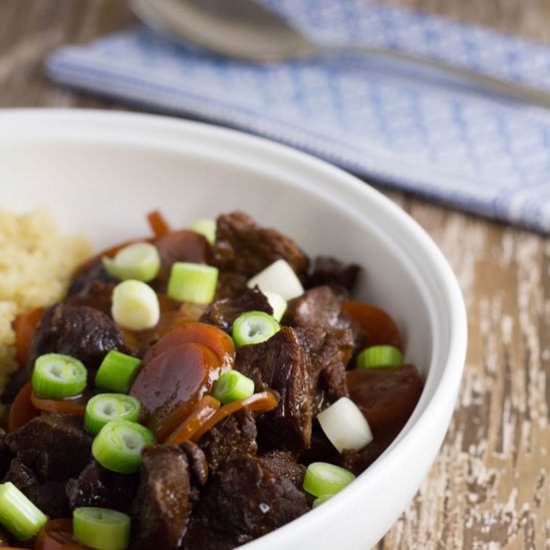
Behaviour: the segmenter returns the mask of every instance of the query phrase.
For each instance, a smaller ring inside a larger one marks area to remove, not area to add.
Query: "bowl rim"
[[[275,165],[277,160],[288,163],[295,169],[304,168],[322,174],[349,192],[374,204],[403,228],[430,259],[435,277],[440,281],[441,299],[447,303],[449,340],[446,362],[431,396],[422,395],[425,400],[424,407],[418,415],[419,404],[412,417],[388,449],[351,485],[341,494],[333,498],[329,506],[320,507],[275,531],[247,544],[246,548],[259,548],[262,541],[267,547],[274,537],[307,524],[319,523],[327,519],[333,509],[364,489],[379,471],[398,459],[397,446],[403,451],[414,448],[416,438],[430,430],[439,411],[449,409],[449,400],[455,404],[465,362],[467,345],[467,321],[465,305],[458,282],[444,255],[423,228],[396,204],[365,182],[337,167],[303,152],[281,144],[236,130],[205,123],[179,119],[162,115],[90,109],[7,109],[0,112],[0,141],[19,142],[76,136],[83,142],[100,139],[129,144],[144,143],[168,149],[178,135],[195,135],[228,147],[228,154],[232,152],[245,156],[254,152]],[[135,129],[146,129],[145,136]]]

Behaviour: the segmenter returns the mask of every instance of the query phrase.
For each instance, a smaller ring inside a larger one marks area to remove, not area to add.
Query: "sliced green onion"
[[[20,540],[26,540],[35,536],[40,530],[46,522],[48,518],[11,482],[8,482],[0,484],[0,523],[14,536]]]
[[[272,314],[276,321],[280,322],[287,308],[287,301],[281,296],[273,292],[267,291],[261,291],[266,297],[269,303],[273,310],[273,314]]]
[[[113,350],[108,353],[103,360],[97,373],[95,381],[96,386],[108,390],[120,393],[127,393],[139,369],[141,362],[138,358]]]
[[[129,515],[114,510],[97,507],[78,507],[73,512],[73,535],[78,542],[88,547],[98,550],[125,550],[129,545],[131,520]]]
[[[95,438],[92,445],[92,453],[97,462],[107,469],[119,473],[130,474],[138,471],[142,462],[141,452],[145,446],[155,444],[155,438],[150,430],[136,423],[125,420],[116,420],[106,424]]]
[[[246,345],[257,344],[267,340],[280,330],[280,325],[273,317],[264,312],[256,311],[250,311],[240,315],[234,322],[232,329],[232,335],[235,343],[238,347]]]
[[[119,420],[127,420],[133,422],[137,422],[140,414],[140,403],[136,398],[122,394],[106,394],[98,394],[88,401],[85,412],[84,424],[87,431],[95,435],[110,421]]]
[[[369,424],[361,411],[355,403],[347,397],[343,397],[317,415],[318,420],[324,433],[337,450],[341,453],[347,450],[359,451],[372,441],[373,437]]]
[[[318,497],[336,494],[344,488],[355,479],[354,474],[347,470],[338,466],[328,463],[319,462],[311,464],[307,467],[303,483],[303,487],[305,491],[314,496]]]
[[[192,224],[191,229],[197,233],[201,234],[207,239],[210,244],[214,244],[216,237],[216,221],[211,219],[199,219]]]
[[[315,508],[319,506],[329,500],[333,495],[323,495],[318,497],[313,501],[312,506],[314,508]]]
[[[143,282],[135,280],[127,280],[117,285],[113,291],[112,304],[112,316],[116,323],[125,328],[137,331],[148,329],[153,327],[158,323],[160,316],[160,308],[158,298],[153,289]]]
[[[212,302],[215,293],[218,277],[218,269],[214,267],[202,264],[185,262],[175,262],[172,267],[168,285],[168,295],[174,300],[199,304],[208,304]]]
[[[304,290],[300,281],[291,266],[284,260],[281,259],[276,261],[249,280],[247,284],[250,288],[258,286],[263,293],[268,292],[272,292],[278,294],[285,300],[290,300],[303,294]]]
[[[66,355],[51,353],[40,356],[36,359],[31,381],[33,389],[38,395],[53,399],[61,399],[80,395],[85,388],[87,383],[87,368],[77,359]]]
[[[385,345],[380,345],[378,346],[373,346],[365,349],[357,356],[356,364],[358,368],[389,367],[401,366],[403,361],[402,353],[399,349],[393,346]]]
[[[213,391],[213,396],[224,404],[245,399],[253,395],[255,387],[254,381],[239,372],[234,370],[230,370],[222,374],[215,384]]]
[[[114,258],[104,257],[102,260],[105,268],[109,274],[122,281],[132,279],[147,282],[151,281],[157,276],[160,269],[161,263],[160,257],[157,248],[152,244],[145,242],[141,242],[128,245],[119,251]]]

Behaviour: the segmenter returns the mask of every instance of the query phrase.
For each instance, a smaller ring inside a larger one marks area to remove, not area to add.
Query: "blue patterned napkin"
[[[176,44],[143,27],[115,34],[82,47],[65,47],[50,56],[47,66],[49,77],[63,83],[156,108],[165,109],[239,127],[300,148],[364,176],[474,212],[550,232],[550,111],[506,102],[501,98],[485,96],[466,82],[451,82],[425,73],[421,78],[404,65],[389,66],[351,54],[271,65],[254,65],[210,55],[193,47]],[[407,50],[550,89],[550,47],[433,17],[355,0],[263,0],[285,14],[316,40],[369,44]]]

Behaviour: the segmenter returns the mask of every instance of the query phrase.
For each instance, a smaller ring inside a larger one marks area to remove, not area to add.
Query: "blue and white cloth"
[[[362,176],[473,212],[550,232],[550,111],[509,102],[479,93],[466,82],[454,83],[426,75],[421,78],[405,66],[385,64],[352,54],[270,65],[249,64],[212,55],[191,46],[177,44],[139,26],[81,47],[65,47],[53,53],[46,66],[50,77],[59,82],[162,110],[195,116],[257,133],[312,153]],[[359,0],[263,0],[283,13],[317,41],[359,43],[406,50],[550,90],[550,47],[439,18]]]

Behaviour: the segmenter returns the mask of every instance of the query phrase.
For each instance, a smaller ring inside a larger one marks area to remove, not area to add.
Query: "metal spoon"
[[[219,54],[252,62],[277,62],[317,55],[328,55],[342,53],[360,53],[385,62],[397,62],[441,74],[445,77],[455,80],[459,79],[486,92],[499,95],[503,98],[543,107],[550,108],[550,93],[522,83],[508,81],[495,77],[482,74],[470,69],[454,66],[443,61],[424,58],[411,53],[365,46],[335,45],[322,45],[313,42],[282,16],[253,0],[131,0],[131,5],[136,15],[149,25],[172,37],[190,41]]]

